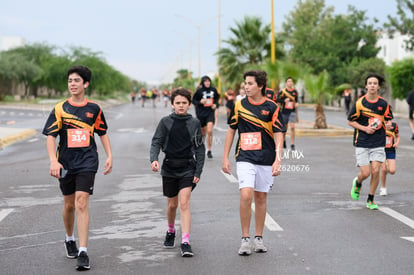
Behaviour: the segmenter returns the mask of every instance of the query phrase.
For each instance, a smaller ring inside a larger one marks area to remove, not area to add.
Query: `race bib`
[[[381,128],[382,124],[381,120],[378,118],[369,118],[369,126],[374,129],[377,130]]]
[[[241,149],[246,151],[251,150],[261,150],[262,148],[261,136],[261,132],[252,132],[248,133],[241,133],[240,139]]]
[[[68,129],[67,132],[68,142],[67,140],[68,148],[73,148],[88,147],[90,144],[90,135],[89,130],[83,129]]]
[[[294,102],[293,101],[289,101],[285,103],[285,109],[290,109],[291,111],[294,107]]]
[[[213,98],[206,98],[206,102],[204,103],[204,107],[209,107],[213,105]]]
[[[386,145],[385,147],[387,148],[391,148],[393,144],[393,137],[389,136],[386,136]]]

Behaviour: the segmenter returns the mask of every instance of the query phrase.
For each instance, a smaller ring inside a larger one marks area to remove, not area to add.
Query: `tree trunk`
[[[323,106],[321,103],[317,103],[315,111],[315,123],[313,127],[315,129],[326,129],[327,127],[326,118],[324,112]]]

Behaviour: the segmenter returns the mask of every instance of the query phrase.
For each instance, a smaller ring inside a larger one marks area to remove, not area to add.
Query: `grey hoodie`
[[[151,142],[150,157],[150,162],[158,161],[158,157],[161,150],[165,153],[171,150],[171,146],[174,142],[169,140],[171,135],[171,130],[178,132],[172,134],[173,136],[178,135],[185,136],[186,133],[180,134],[181,131],[187,130],[190,138],[191,147],[189,152],[186,155],[190,157],[188,166],[184,169],[176,169],[173,171],[165,169],[165,159],[161,171],[161,176],[174,177],[188,177],[195,176],[200,178],[205,160],[205,147],[203,143],[200,121],[190,114],[184,115],[177,115],[173,113],[162,118],[158,125]],[[178,129],[173,127],[175,123],[185,124],[186,129]],[[169,159],[182,159],[185,154],[179,154],[181,155],[168,156]],[[182,151],[183,148],[178,148],[173,148],[173,151]]]

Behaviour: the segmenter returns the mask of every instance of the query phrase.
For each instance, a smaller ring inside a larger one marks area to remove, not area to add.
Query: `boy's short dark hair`
[[[256,82],[259,85],[257,86],[262,86],[261,93],[262,91],[262,95],[265,95],[266,88],[267,82],[267,76],[266,72],[258,70],[251,70],[253,71],[248,71],[244,73],[244,80],[248,76],[254,77]]]
[[[293,77],[289,76],[285,79],[285,83],[286,82],[290,79],[294,82],[294,81]]]
[[[67,77],[69,77],[70,74],[76,73],[83,79],[84,83],[86,82],[90,82],[92,74],[92,73],[88,67],[80,65],[75,65],[68,69],[67,73]]]
[[[368,79],[373,77],[377,79],[380,87],[381,86],[382,86],[385,81],[384,77],[378,74],[374,73],[370,73],[366,76],[365,81],[365,85],[367,85],[367,81]]]
[[[191,92],[185,89],[181,88],[180,89],[174,90],[171,95],[171,104],[175,103],[174,102],[175,97],[179,95],[185,97],[191,104]]]

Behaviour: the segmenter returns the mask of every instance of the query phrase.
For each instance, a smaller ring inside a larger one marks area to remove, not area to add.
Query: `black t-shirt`
[[[237,129],[239,135],[236,147],[236,161],[243,161],[259,165],[272,165],[275,160],[276,155],[275,150],[274,132],[284,132],[284,126],[279,117],[279,108],[277,104],[271,100],[265,98],[261,104],[251,103],[249,97],[245,97],[235,103],[235,107],[230,116],[230,127],[233,129]]]
[[[99,164],[97,149],[94,137],[94,132],[100,136],[105,135],[107,130],[107,125],[102,111],[98,104],[91,101],[87,100],[85,104],[80,106],[72,103],[68,99],[57,104],[51,112],[47,120],[42,133],[47,136],[50,135],[55,137],[59,137],[59,143],[57,151],[58,160],[69,173],[75,174],[81,172],[97,172]]]
[[[385,129],[384,120],[391,120],[393,116],[390,106],[388,104],[382,97],[378,96],[376,101],[369,101],[366,95],[357,100],[357,101],[353,106],[349,114],[348,119],[350,121],[355,121],[364,126],[371,126],[377,130],[372,134],[367,134],[366,132],[356,129],[354,131],[354,146],[359,147],[365,148],[369,148],[384,147],[386,142],[385,133]]]

